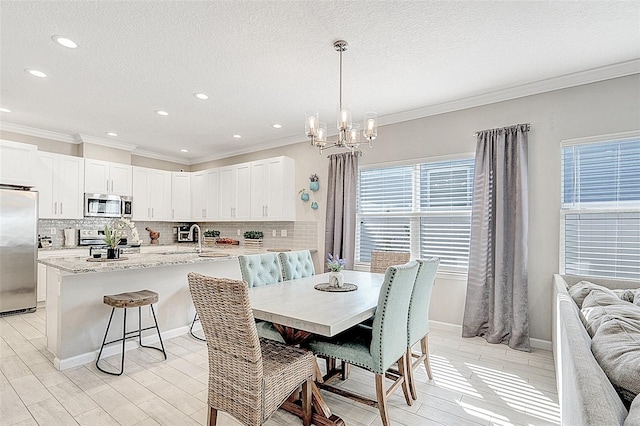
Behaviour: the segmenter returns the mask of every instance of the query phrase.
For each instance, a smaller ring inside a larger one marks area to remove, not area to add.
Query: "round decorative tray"
[[[342,287],[335,287],[327,283],[315,284],[314,288],[321,291],[332,292],[347,292],[354,291],[358,289],[357,285],[350,283],[344,283]]]
[[[114,259],[108,259],[105,257],[95,258],[91,258],[85,259],[89,262],[106,262],[119,261],[126,260],[129,258],[127,257],[122,257],[121,255],[121,257]]]

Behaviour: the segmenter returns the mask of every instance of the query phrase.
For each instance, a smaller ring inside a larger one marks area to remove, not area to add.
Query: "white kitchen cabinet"
[[[87,247],[82,248],[51,250],[38,250],[38,259],[69,257],[89,257],[89,251]],[[47,275],[47,266],[40,263],[38,263],[37,274],[37,302],[46,302]]]
[[[220,168],[220,219],[237,221],[240,220],[250,220],[251,216],[251,163],[243,163]]]
[[[4,140],[0,140],[0,184],[22,186],[34,186],[36,182],[37,154],[37,146],[33,145]]]
[[[295,201],[296,197],[294,185],[295,179],[295,164],[293,159],[284,156],[251,162],[251,220],[258,221],[295,221]]]
[[[91,159],[85,159],[85,193],[112,194],[126,196],[132,196],[132,166],[123,164]]]
[[[171,172],[161,170],[138,167],[133,167],[133,179],[132,183],[133,187],[133,220],[166,220],[170,219],[171,205]]]
[[[44,219],[58,218],[63,219],[83,219],[83,189],[82,184],[84,177],[84,158],[45,152],[37,152],[38,164],[36,178],[36,186],[39,193],[39,218]]]
[[[219,169],[210,169],[191,173],[191,200],[192,204],[191,211],[192,220],[215,220],[219,218],[219,200],[220,178],[220,173]]]
[[[191,201],[190,203],[191,193],[190,187],[191,183],[191,177],[189,172],[171,172],[171,215],[170,219],[176,221],[191,221]]]

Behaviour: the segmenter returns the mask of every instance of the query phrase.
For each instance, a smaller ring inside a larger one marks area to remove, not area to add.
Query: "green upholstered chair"
[[[315,275],[315,270],[311,254],[309,250],[300,250],[302,251],[282,252],[278,254],[282,268],[283,278],[285,280],[289,280],[307,277]]]
[[[248,287],[254,287],[268,285],[284,281],[281,268],[277,253],[263,253],[265,254],[247,255],[241,255],[238,257],[242,278],[248,285]],[[256,325],[259,336],[265,338],[283,343],[284,341],[280,333],[276,330],[271,322],[257,320]]]
[[[406,358],[407,354],[407,326],[410,300],[419,266],[418,262],[413,261],[405,265],[393,266],[388,268],[380,291],[376,313],[372,327],[360,324],[332,338],[313,338],[307,342],[309,348],[317,355],[332,357],[375,373],[377,401],[383,425],[390,425],[386,404],[387,397],[401,384],[408,405],[412,405],[413,402],[409,394]],[[399,377],[387,391],[384,385],[385,373],[394,363],[398,363]]]
[[[428,346],[429,322],[429,308],[431,295],[440,258],[432,257],[422,260],[417,260],[419,266],[413,290],[409,307],[408,326],[408,339],[407,358],[409,365],[409,374],[411,394],[414,400],[417,398],[413,373],[423,361],[429,379],[433,378],[430,364]],[[414,354],[412,348],[417,342],[421,342],[421,354]],[[416,358],[415,363],[412,358]]]

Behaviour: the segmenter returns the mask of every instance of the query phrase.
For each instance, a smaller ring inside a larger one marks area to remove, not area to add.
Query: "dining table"
[[[288,344],[301,344],[312,335],[332,337],[372,317],[377,307],[379,294],[385,274],[343,270],[345,285],[341,288],[332,288],[328,285],[330,273],[325,273],[303,278],[289,280],[270,285],[248,288],[254,318],[273,323]],[[325,426],[340,426],[345,424],[341,418],[332,413],[319,391],[315,382],[312,386],[313,402],[313,424]],[[302,417],[302,409],[293,399],[289,399],[281,406],[285,410]],[[317,374],[316,380],[322,381],[321,375]]]

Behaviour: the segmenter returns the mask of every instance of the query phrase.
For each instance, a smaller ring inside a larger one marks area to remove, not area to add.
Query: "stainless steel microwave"
[[[84,217],[111,217],[116,218],[123,217],[128,218],[132,217],[132,197],[115,195],[85,193],[84,202]]]

